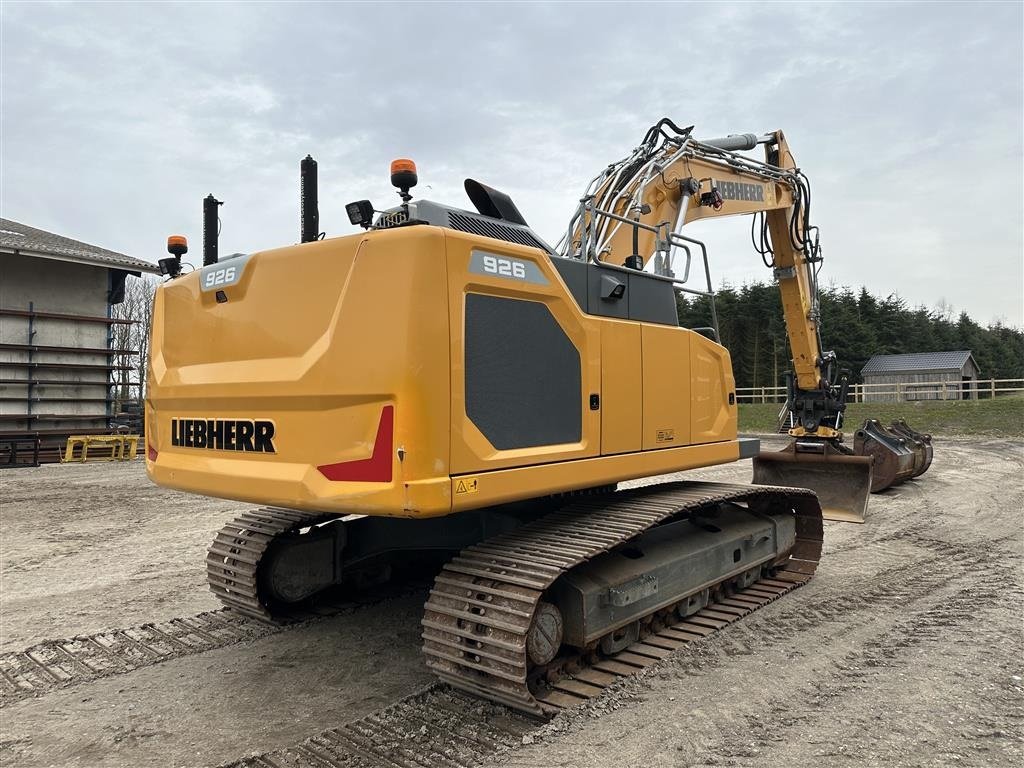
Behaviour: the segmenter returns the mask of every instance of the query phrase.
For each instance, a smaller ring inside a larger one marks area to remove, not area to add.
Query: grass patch
[[[848,405],[844,431],[848,433],[868,418],[875,418],[887,425],[896,418],[904,418],[913,429],[935,435],[955,436],[1024,437],[1024,397],[1007,395],[985,400],[858,403]],[[739,404],[739,431],[746,433],[775,433],[776,419],[782,404]]]

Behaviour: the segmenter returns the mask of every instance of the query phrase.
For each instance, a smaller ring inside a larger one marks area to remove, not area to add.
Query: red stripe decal
[[[157,450],[147,443],[147,455],[149,460],[154,462],[157,460],[158,454]]]
[[[318,470],[329,480],[334,481],[390,482],[392,478],[392,451],[394,424],[394,410],[392,405],[386,405],[382,410],[371,457],[366,459],[342,462],[318,466]]]

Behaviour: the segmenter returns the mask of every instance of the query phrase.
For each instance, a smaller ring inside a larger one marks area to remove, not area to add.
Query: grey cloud
[[[599,168],[629,151],[647,126],[663,115],[697,125],[700,136],[784,128],[814,186],[816,219],[824,234],[828,278],[931,306],[942,297],[980,319],[1022,323],[1021,72],[1021,6],[1013,4],[337,4],[3,4],[2,205],[6,216],[148,259],[160,257],[164,235],[175,230],[198,238],[200,198],[210,191],[228,202],[223,209],[225,250],[250,250],[293,242],[297,236],[297,163],[309,151],[321,162],[321,222],[331,235],[349,231],[341,206],[366,195],[382,205],[395,199],[387,181],[387,162],[394,156],[412,155],[421,167],[421,195],[464,206],[461,179],[470,175],[507,190],[542,236],[556,241],[585,183]],[[733,282],[767,278],[748,246],[746,224],[736,221],[694,228],[712,247],[716,277]]]

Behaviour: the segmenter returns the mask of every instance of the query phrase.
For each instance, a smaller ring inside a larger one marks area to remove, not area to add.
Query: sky
[[[468,209],[462,179],[475,178],[510,194],[532,227],[549,242],[557,242],[589,178],[636,147],[648,127],[665,115],[702,137],[783,129],[813,191],[813,219],[822,231],[823,283],[901,296],[910,305],[967,313],[983,324],[1024,325],[1024,7],[1022,3],[487,3],[4,3],[0,4],[0,206],[3,217],[152,261],[164,256],[167,234],[186,234],[196,256],[201,247],[201,199],[210,192],[223,201],[220,253],[253,252],[299,240],[298,163],[309,152],[319,162],[320,222],[328,237],[354,233],[343,205],[367,197],[381,209],[397,202],[387,176],[390,159],[411,156],[419,167],[417,196]],[[751,246],[745,218],[693,224],[691,234],[708,242],[715,286],[772,278]]]

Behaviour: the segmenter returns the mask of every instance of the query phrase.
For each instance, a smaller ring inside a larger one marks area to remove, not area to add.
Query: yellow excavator
[[[185,238],[171,237],[154,306],[146,404],[147,472],[161,486],[263,505],[223,526],[208,551],[209,586],[226,606],[264,621],[288,621],[330,589],[355,594],[419,558],[440,564],[422,620],[426,661],[440,678],[462,689],[539,715],[566,701],[565,670],[616,669],[613,659],[660,647],[644,640],[652,630],[689,617],[692,635],[749,605],[738,591],[777,595],[809,579],[820,557],[824,519],[863,520],[873,462],[841,444],[846,385],[820,344],[816,281],[821,258],[810,216],[810,189],[781,132],[700,141],[664,118],[629,156],[608,166],[590,182],[560,244],[554,248],[534,233],[508,195],[470,179],[465,186],[476,212],[412,198],[418,175],[411,160],[395,161],[390,171],[400,204],[380,212],[364,199],[345,206],[358,233],[325,239],[319,232],[315,160],[302,161],[301,244],[219,259],[216,238],[219,200],[205,199],[203,267],[182,274]],[[760,453],[758,440],[738,438],[736,395],[729,354],[719,342],[706,247],[684,231],[692,221],[753,213],[755,242],[780,288],[794,363],[789,402],[792,442],[784,452]],[[623,481],[744,460],[755,459],[754,485],[675,481],[616,491]],[[678,326],[678,291],[707,297],[713,321],[704,329]],[[764,162],[742,154],[762,145]]]

